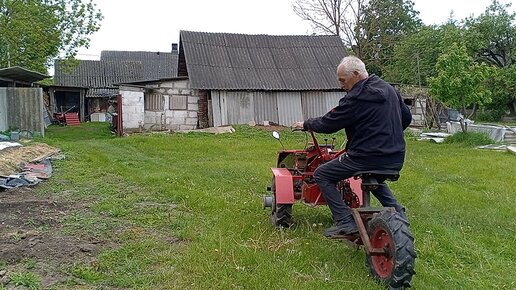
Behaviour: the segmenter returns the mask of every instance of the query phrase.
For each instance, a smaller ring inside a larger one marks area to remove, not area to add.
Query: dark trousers
[[[386,165],[375,165],[367,164],[353,160],[346,154],[342,154],[341,156],[319,166],[314,173],[314,177],[321,190],[326,201],[333,215],[333,220],[337,223],[344,223],[352,221],[353,219],[350,207],[343,201],[341,192],[337,188],[337,183],[342,180],[351,177],[357,172],[371,170],[382,170],[386,169],[393,170],[399,170],[403,167],[401,163]],[[394,207],[398,212],[402,210],[402,206],[396,200],[388,186],[383,181],[378,188],[371,193],[379,200],[383,207]]]

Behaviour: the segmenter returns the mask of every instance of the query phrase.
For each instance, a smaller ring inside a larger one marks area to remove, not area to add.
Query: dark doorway
[[[55,107],[56,112],[62,113],[63,112],[75,112],[80,113],[80,92],[66,91],[57,91],[56,90],[55,95],[56,104],[55,102],[56,109]]]

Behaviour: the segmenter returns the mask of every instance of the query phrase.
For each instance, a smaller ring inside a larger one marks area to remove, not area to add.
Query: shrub
[[[481,122],[497,122],[501,121],[505,113],[504,111],[496,110],[487,110],[489,111],[478,112],[476,113],[475,120]]]
[[[458,132],[453,135],[448,137],[445,139],[445,143],[458,143],[467,145],[472,146],[477,146],[486,145],[494,143],[494,142],[486,133],[472,132]]]

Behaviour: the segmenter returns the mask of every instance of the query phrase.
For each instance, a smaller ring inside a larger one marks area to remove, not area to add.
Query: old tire
[[[371,276],[389,289],[404,289],[410,287],[411,278],[415,273],[415,261],[416,255],[413,243],[414,239],[408,227],[408,221],[395,212],[383,211],[378,214],[369,222],[368,233],[373,248],[384,248],[388,252],[384,255],[374,256],[366,255],[366,262]]]
[[[270,217],[272,224],[276,227],[282,227],[289,228],[292,224],[292,204],[276,204],[276,199],[275,178],[273,176],[271,189],[273,196],[272,209]]]

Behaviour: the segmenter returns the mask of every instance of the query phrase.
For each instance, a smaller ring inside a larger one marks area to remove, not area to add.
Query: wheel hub
[[[388,233],[382,228],[377,228],[373,233],[372,237],[371,242],[373,248],[380,248],[384,249],[385,253],[384,255],[376,255],[371,257],[372,265],[379,276],[384,279],[390,276],[393,270],[394,264],[392,252],[393,246],[392,240]]]

